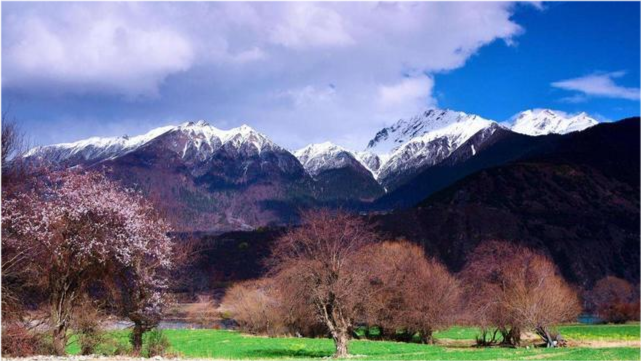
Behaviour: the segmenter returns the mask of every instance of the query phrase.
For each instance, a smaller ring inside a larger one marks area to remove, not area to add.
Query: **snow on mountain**
[[[376,154],[372,152],[367,151],[353,152],[353,153],[358,161],[375,176],[383,163],[387,160],[387,157]]]
[[[172,126],[168,126],[155,129],[143,135],[131,137],[126,136],[106,138],[98,137],[94,137],[70,143],[63,143],[32,148],[24,156],[28,158],[37,157],[43,157],[52,162],[60,162],[72,158],[78,157],[88,161],[112,158],[138,148],[153,139],[161,135],[174,129]]]
[[[412,139],[423,135],[446,127],[456,123],[466,122],[474,119],[485,120],[477,115],[473,115],[447,109],[441,109],[431,108],[416,116],[406,119],[401,119],[394,124],[379,131],[372,140],[368,143],[367,150],[380,155],[391,154],[401,146]]]
[[[472,114],[444,109],[429,109],[418,115],[407,119],[402,119],[378,132],[364,151],[358,152],[349,150],[331,143],[312,144],[293,153],[312,178],[326,170],[344,168],[349,165],[371,173],[378,182],[387,187],[392,186],[405,176],[426,167],[438,164],[479,131],[497,123]],[[104,138],[95,137],[75,142],[34,148],[26,154],[27,158],[42,159],[55,163],[91,165],[109,159],[114,159],[147,146],[151,143],[164,146],[188,165],[197,165],[209,161],[220,149],[244,157],[260,156],[263,151],[275,152],[284,156],[292,156],[287,151],[247,125],[227,130],[219,129],[202,120],[197,122],[188,122],[175,126],[160,127],[140,136]],[[531,135],[554,133],[563,134],[584,129],[598,123],[584,113],[573,116],[547,109],[526,110],[513,118],[510,123],[500,124],[516,132]]]
[[[230,146],[239,149],[244,146],[252,148],[255,152],[259,153],[265,149],[281,149],[265,136],[246,125],[227,130],[222,130],[215,127],[202,120],[195,122],[187,122],[177,126],[168,126],[157,128],[143,135],[131,137],[126,136],[107,138],[95,137],[71,143],[64,143],[34,148],[25,154],[26,158],[40,158],[57,163],[67,161],[93,163],[108,159],[113,159],[133,151],[142,147],[154,140],[168,134],[176,135],[187,138],[181,142],[183,158],[194,157],[204,159],[215,151],[224,146]]]
[[[518,133],[535,136],[553,133],[558,134],[566,134],[571,132],[583,130],[599,123],[584,112],[573,116],[570,116],[562,112],[545,109],[535,109],[533,110],[527,110],[520,113],[513,117],[511,123],[511,130]]]
[[[354,153],[342,147],[329,142],[323,142],[325,143],[311,144],[294,152],[294,154],[298,159],[309,174],[313,177],[326,170],[343,168],[352,165],[356,163],[361,164]]]
[[[392,152],[386,162],[382,164],[377,173],[377,178],[386,186],[393,185],[394,181],[402,173],[415,171],[421,168],[437,164],[446,158],[478,132],[492,126],[496,126],[496,122],[484,119],[475,115],[469,115],[459,112],[433,110],[430,114],[437,114],[422,118],[425,122],[414,122],[409,124],[411,130],[419,130],[422,134],[414,137],[403,143]],[[397,128],[404,134],[408,134],[407,128]],[[432,124],[431,119],[437,120]],[[399,136],[394,139],[401,139]]]

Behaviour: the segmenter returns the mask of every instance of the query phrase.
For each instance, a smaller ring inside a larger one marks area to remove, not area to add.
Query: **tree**
[[[485,330],[493,326],[502,333],[504,343],[516,346],[520,344],[521,332],[528,330],[536,332],[550,347],[556,346],[561,339],[551,328],[556,324],[575,320],[581,310],[576,292],[562,278],[554,264],[545,256],[530,249],[504,242],[492,241],[481,244],[472,253],[462,274],[466,284],[466,296],[472,318]]]
[[[2,320],[18,320],[21,313],[22,304],[21,300],[25,282],[25,276],[29,270],[24,267],[24,260],[29,252],[28,249],[17,250],[9,243],[5,242],[5,236],[2,240],[2,251],[3,255],[1,268],[2,280]],[[26,179],[20,175],[25,175],[20,155],[24,153],[26,144],[24,135],[15,121],[10,119],[7,112],[2,112],[1,156],[2,176],[2,199],[7,200]]]
[[[382,332],[388,330],[395,334],[397,330],[404,330],[409,337],[418,332],[423,343],[433,343],[432,335],[434,331],[452,325],[459,309],[460,293],[459,283],[447,270],[443,265],[434,260],[426,257],[422,247],[407,241],[385,242],[369,246],[361,252],[360,263],[374,265],[371,271],[372,295],[367,304],[367,321],[380,327]]]
[[[1,124],[1,150],[2,182],[2,191],[5,193],[15,187],[19,186],[27,175],[28,171],[27,163],[23,161],[22,155],[27,151],[27,143],[25,135],[16,121],[10,118],[7,112],[3,112]]]
[[[367,299],[364,293],[368,284],[368,276],[363,267],[358,267],[357,254],[365,246],[374,242],[378,237],[364,221],[357,217],[341,211],[317,210],[304,212],[301,217],[303,226],[291,229],[276,241],[273,251],[272,270],[276,275],[275,279],[280,290],[290,301],[301,303],[313,310],[315,317],[325,325],[335,344],[335,357],[344,357],[348,355],[348,344],[355,320]]]
[[[639,319],[639,297],[638,292],[632,284],[622,279],[610,275],[599,280],[595,285],[588,293],[586,298],[588,302],[596,312],[598,316],[607,322],[616,323],[623,323],[627,321]]]
[[[170,273],[174,268],[177,261],[173,258],[176,254],[174,245],[167,235],[171,229],[165,221],[157,216],[149,204],[139,199],[141,207],[139,210],[144,216],[147,226],[154,227],[156,232],[154,237],[143,237],[137,247],[131,253],[129,262],[123,263],[117,260],[113,274],[117,277],[115,283],[120,305],[124,315],[130,319],[134,324],[131,336],[131,341],[135,355],[141,353],[144,334],[157,326],[170,302],[168,291]]]
[[[130,190],[124,190],[98,173],[66,171],[62,172],[52,172],[37,180],[30,191],[22,192],[4,201],[2,211],[3,246],[7,244],[18,252],[27,251],[28,257],[22,261],[31,268],[34,281],[49,295],[50,318],[54,350],[57,355],[64,354],[67,341],[67,333],[72,312],[89,286],[112,276],[109,271],[123,269],[136,270],[135,278],[144,281],[137,284],[140,288],[158,284],[148,280],[153,276],[142,271],[141,262],[151,258],[166,267],[170,267],[170,240],[167,235],[169,228],[161,219],[152,217],[153,209],[139,194]],[[147,309],[159,299],[159,292],[151,292],[153,302],[145,303]]]
[[[221,303],[221,309],[231,314],[242,330],[254,334],[281,335],[287,333],[286,321],[287,317],[287,312],[282,301],[282,298],[275,286],[273,280],[266,278],[243,282],[234,284],[226,293]]]

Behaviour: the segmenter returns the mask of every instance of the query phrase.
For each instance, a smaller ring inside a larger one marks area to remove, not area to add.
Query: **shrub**
[[[222,314],[234,319],[242,331],[254,334],[264,334],[272,336],[287,334],[288,332],[285,322],[287,316],[283,306],[271,279],[262,279],[260,280],[243,282],[232,286],[226,292],[221,304]]]
[[[30,330],[23,324],[19,322],[12,322],[8,323],[3,323],[2,330],[2,357],[24,357],[41,354],[51,354],[52,352],[50,345],[46,341],[42,334]]]
[[[164,334],[160,329],[156,328],[147,333],[146,338],[146,345],[143,354],[147,357],[163,356],[167,355],[170,347],[170,344],[167,338]]]
[[[588,303],[604,321],[612,323],[622,323],[633,320],[639,320],[639,298],[638,293],[632,284],[622,279],[615,277],[609,276],[599,280],[586,296]]]
[[[92,301],[86,298],[74,312],[72,327],[77,337],[80,347],[82,355],[88,355],[96,353],[96,348],[104,341],[103,332],[101,329],[101,323],[102,315],[100,311]]]
[[[557,269],[550,259],[535,251],[509,243],[493,241],[482,243],[471,255],[461,277],[465,280],[467,303],[472,320],[483,329],[496,328],[501,334],[503,343],[516,346],[520,345],[520,339],[522,331],[533,331],[543,339],[550,348],[564,342],[559,334],[550,329],[555,324],[575,320],[581,310],[576,292],[569,286],[559,274]],[[487,334],[479,337],[479,344],[487,342]]]
[[[422,343],[433,343],[432,335],[434,331],[451,326],[458,315],[461,294],[459,283],[447,270],[444,266],[435,260],[426,257],[422,247],[407,241],[399,242],[385,242],[368,246],[360,254],[359,264],[366,267],[371,264],[376,265],[371,272],[371,299],[364,307],[367,323],[379,326],[385,332],[395,337],[399,336],[396,330],[403,330],[401,337],[411,341],[414,335],[418,334]]]

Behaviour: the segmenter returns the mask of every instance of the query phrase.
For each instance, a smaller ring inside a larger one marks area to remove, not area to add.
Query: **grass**
[[[559,330],[565,338],[573,340],[582,340],[605,341],[611,340],[622,341],[630,341],[639,340],[641,337],[639,323],[629,323],[631,324],[613,325],[567,325],[559,327]]]
[[[559,326],[558,329],[565,338],[569,340],[582,341],[632,341],[641,339],[640,326],[638,322],[618,325],[592,325],[580,324]],[[478,329],[474,327],[455,326],[447,330],[435,332],[435,337],[443,339],[464,340],[474,340],[478,333]]]
[[[522,348],[516,349],[495,347],[491,348],[477,348],[466,346],[451,346],[427,345],[382,341],[355,340],[350,343],[350,354],[359,356],[358,359],[371,360],[512,360],[536,359],[553,360],[639,360],[641,356],[639,347],[588,348],[576,347],[554,349],[538,348]],[[332,340],[326,339],[292,338],[270,338],[245,335],[235,331],[215,330],[164,330],[172,346],[171,351],[187,358],[246,359],[316,359],[331,356],[333,352]],[[596,340],[610,340],[614,341],[639,339],[639,324],[614,326],[606,325],[591,326],[575,325],[559,327],[567,339]],[[473,340],[477,330],[469,327],[454,327],[436,334],[440,339]],[[116,331],[109,334],[113,342],[127,343],[128,339],[128,331]],[[67,350],[72,354],[76,354],[80,351],[77,343],[72,343]]]

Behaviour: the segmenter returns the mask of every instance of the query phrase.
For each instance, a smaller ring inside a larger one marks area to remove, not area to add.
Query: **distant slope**
[[[377,200],[371,208],[379,210],[388,210],[411,207],[435,192],[470,174],[483,169],[503,164],[516,159],[531,151],[549,138],[545,137],[532,137],[512,132],[501,127],[490,133],[482,131],[476,134],[441,163],[435,166],[422,168],[415,176],[399,187]]]
[[[476,171],[519,159],[535,150],[540,153],[544,145],[553,146],[559,136],[549,135],[530,137],[513,133],[503,125],[476,115],[449,110],[430,109],[414,117],[400,120],[377,133],[365,152],[356,152],[328,143],[310,145],[293,154],[247,125],[227,130],[218,129],[204,121],[191,122],[154,129],[144,135],[107,138],[96,137],[78,141],[34,148],[25,155],[26,161],[47,163],[59,167],[77,167],[103,170],[128,186],[144,191],[181,232],[247,230],[262,226],[281,225],[296,221],[299,210],[312,207],[338,207],[360,211],[392,209],[411,206],[433,193]],[[549,110],[525,111],[517,120],[518,124],[539,134],[550,132],[566,132],[592,125],[595,121],[584,114],[571,118]]]
[[[307,172],[314,180],[314,194],[317,200],[324,202],[359,201],[371,201],[384,194],[384,189],[375,179],[372,172],[360,162],[356,154],[342,147],[333,144],[329,142],[317,144],[311,144],[299,150],[294,153]]]
[[[162,127],[138,137],[93,138],[77,142],[36,148],[27,154],[27,160],[35,162],[50,162],[62,167],[81,166],[90,169],[103,170],[127,186],[142,190],[172,222],[178,231],[225,231],[251,228],[295,220],[298,207],[313,199],[313,182],[295,156],[263,135],[246,125],[228,130],[221,130],[203,121],[185,123],[178,126]]]
[[[526,244],[543,250],[552,256],[568,279],[581,285],[589,285],[605,275],[614,275],[639,282],[639,171],[639,118],[632,118],[611,124],[601,124],[579,133],[552,138],[544,143],[536,144],[534,149],[516,161],[472,174],[430,197],[412,209],[375,217],[381,230],[393,238],[404,237],[424,245],[429,252],[441,258],[454,270],[459,270],[464,264],[466,255],[483,241],[497,239]],[[522,141],[527,138],[512,137],[510,141]]]

